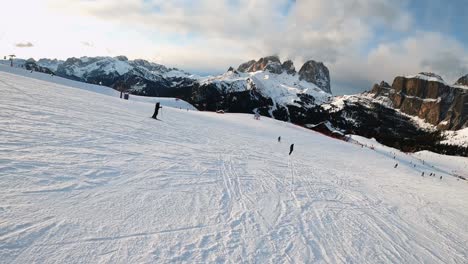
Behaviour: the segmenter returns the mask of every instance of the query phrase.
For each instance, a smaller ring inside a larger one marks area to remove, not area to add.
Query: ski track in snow
[[[250,114],[218,114],[165,108],[162,122],[151,120],[154,104],[120,99],[77,89],[68,89],[60,85],[0,72],[0,228],[0,263],[167,263],[171,262],[286,263],[466,263],[468,256],[468,184],[448,175],[445,169],[436,172],[445,178],[419,176],[422,171],[432,172],[428,164],[409,165],[419,161],[419,157],[396,152],[396,162],[388,152],[393,150],[383,147],[375,151],[326,137],[290,124],[266,118],[256,122]],[[290,143],[295,143],[296,150],[288,157]],[[275,142],[280,134],[284,142]],[[399,161],[400,167],[393,169],[394,163]]]

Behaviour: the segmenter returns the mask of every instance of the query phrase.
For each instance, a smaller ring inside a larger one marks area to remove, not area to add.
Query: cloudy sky
[[[10,1],[1,0],[3,10],[0,19],[0,50],[6,55],[13,53],[22,58],[66,58],[74,56],[108,56],[125,55],[131,58],[142,58],[200,74],[214,74],[223,72],[230,66],[237,66],[244,61],[274,54],[279,55],[281,59],[293,59],[298,70],[305,60],[312,59],[323,61],[330,69],[332,81],[332,90],[335,94],[350,93],[369,89],[371,84],[383,80],[391,82],[394,76],[416,73],[422,71],[433,71],[443,76],[446,81],[453,82],[460,76],[468,73],[468,4],[466,0],[237,0],[21,0]]]

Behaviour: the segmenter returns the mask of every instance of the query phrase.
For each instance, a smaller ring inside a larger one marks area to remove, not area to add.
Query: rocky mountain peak
[[[128,61],[128,58],[126,56],[122,55],[118,56],[117,56],[114,58],[120,61]]]
[[[283,71],[284,71],[289,74],[293,74],[292,75],[296,74],[295,66],[294,65],[292,61],[290,60],[285,60],[287,61],[283,62],[282,67]]]
[[[254,71],[262,70],[266,70],[272,73],[281,74],[282,72],[282,67],[281,62],[277,56],[269,56],[260,59],[255,66],[253,70]]]
[[[459,85],[468,86],[468,74],[464,76],[460,78],[459,78],[455,84],[455,85]]]
[[[278,56],[268,56],[259,59],[258,61],[252,60],[244,63],[239,66],[238,69],[239,72],[248,72],[267,71],[271,73],[278,74],[285,72],[290,75],[294,75],[297,73],[294,65],[291,60],[286,60],[282,64]],[[323,92],[331,93],[330,82],[330,77],[328,68],[321,62],[317,62],[313,60],[309,60],[301,68],[299,72],[299,80],[303,80],[307,82],[312,83],[319,87]]]
[[[317,62],[313,60],[309,60],[303,65],[299,71],[299,79],[316,84],[319,88],[328,93],[331,93],[330,82],[330,77],[328,68],[321,62]]]
[[[248,70],[252,65],[256,63],[256,61],[254,60],[250,60],[250,61],[243,63],[240,65],[239,64],[238,71],[241,72],[248,72]]]
[[[71,57],[71,58],[66,59],[63,64],[77,64],[83,62],[80,59],[75,57]]]
[[[242,64],[238,67],[238,71],[243,72],[269,71],[269,72],[277,74],[282,74],[283,70],[280,59],[276,56],[268,56],[266,57],[260,58],[258,61],[252,60]]]
[[[40,58],[42,59],[40,59],[36,62],[41,63],[41,62],[44,63],[63,63],[63,61],[56,59]]]
[[[390,84],[384,81],[381,81],[380,84],[381,87],[384,87],[391,88]]]
[[[381,81],[380,84],[374,84],[371,90],[371,93],[375,94],[376,97],[381,95],[388,96],[389,90],[393,89],[392,88],[391,85],[384,81]]]

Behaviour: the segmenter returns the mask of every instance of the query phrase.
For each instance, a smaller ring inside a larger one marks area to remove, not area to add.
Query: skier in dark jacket
[[[290,149],[289,155],[291,155],[292,151],[293,153],[294,148],[294,144],[291,144]]]
[[[156,104],[154,113],[152,117],[153,119],[157,119],[157,116],[160,108],[163,108],[160,106],[160,102],[157,102]]]
[[[281,136],[278,137],[278,142],[281,142]]]

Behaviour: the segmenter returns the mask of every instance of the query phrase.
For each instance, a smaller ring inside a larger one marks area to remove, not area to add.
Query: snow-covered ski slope
[[[330,138],[294,125],[266,118],[257,121],[249,114],[220,114],[163,108],[160,121],[151,119],[154,105],[150,103],[120,100],[116,97],[68,87],[0,71],[0,263],[210,263],[468,263],[468,183],[450,176],[451,164],[457,164],[459,173],[466,173],[467,159],[459,158],[452,163],[450,157],[439,158],[433,155],[423,164],[421,158],[428,154],[408,155],[383,147],[372,149]],[[288,157],[290,143],[295,143],[295,151]],[[438,168],[436,161],[445,165]],[[433,171],[438,177],[428,176]]]
[[[46,81],[51,83],[73,88],[75,88],[92,92],[116,97],[120,97],[120,92],[117,91],[109,87],[80,82],[56,76],[51,76],[51,75],[38,72],[31,72],[23,68],[11,67],[8,65],[0,64],[0,72],[5,72],[30,78]],[[174,98],[148,97],[134,95],[130,95],[129,100],[133,101],[154,103],[159,101],[163,106],[167,106],[177,108],[196,110],[192,105],[185,101]]]

